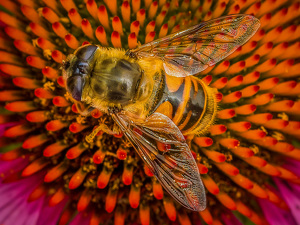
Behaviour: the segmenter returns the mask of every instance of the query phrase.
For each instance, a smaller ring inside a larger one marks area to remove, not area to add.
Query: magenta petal
[[[270,224],[271,225],[297,225],[296,221],[295,221],[291,212],[289,211],[284,210],[278,207],[269,201],[264,199],[257,199],[257,200],[260,205],[267,220]]]
[[[36,225],[56,225],[63,210],[65,206],[68,199],[63,200],[62,202],[57,205],[53,207],[51,207],[48,205],[50,197],[46,198],[45,198],[42,209],[37,222]]]
[[[16,172],[24,168],[28,163],[28,158],[19,158],[12,161],[1,161],[0,159],[0,174],[4,174],[3,178],[4,177],[7,177],[5,176],[13,172]],[[0,182],[2,180],[1,176],[0,178]]]
[[[294,173],[299,177],[300,177],[300,162],[292,159],[287,158],[285,161],[286,161],[286,162],[283,167],[289,170]]]
[[[274,180],[277,186],[278,187],[283,198],[289,207],[297,223],[300,224],[300,190],[299,185],[295,184],[276,178],[274,178]]]
[[[91,214],[85,215],[85,213],[78,213],[74,219],[73,219],[69,225],[89,225],[89,221],[90,221]]]
[[[20,123],[13,122],[9,122],[11,123],[0,124],[0,137],[2,137],[4,133],[5,130],[9,127],[19,124]]]

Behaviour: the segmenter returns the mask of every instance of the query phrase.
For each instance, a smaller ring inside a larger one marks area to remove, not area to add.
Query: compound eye
[[[84,61],[88,61],[88,60],[94,53],[98,47],[94,45],[87,45],[82,47],[77,50],[76,55],[78,59]]]

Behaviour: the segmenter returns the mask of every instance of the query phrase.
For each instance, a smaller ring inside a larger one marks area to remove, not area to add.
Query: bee
[[[66,89],[77,105],[81,114],[87,116],[95,108],[111,116],[120,129],[130,142],[138,154],[168,193],[181,204],[188,209],[196,211],[204,210],[206,206],[206,196],[196,163],[183,135],[200,135],[207,131],[216,118],[217,106],[214,89],[209,87],[195,75],[225,58],[250,39],[260,26],[259,20],[249,15],[230,15],[198,24],[189,28],[140,46],[135,49],[126,51],[122,49],[106,48],[96,45],[86,45],[79,48],[67,58],[63,65],[63,76],[66,82]],[[90,140],[99,132],[95,129],[90,136]]]

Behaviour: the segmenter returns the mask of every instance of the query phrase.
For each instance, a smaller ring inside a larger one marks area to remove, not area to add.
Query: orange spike
[[[56,79],[58,76],[58,74],[56,70],[50,67],[47,66],[43,68],[42,71],[43,75],[48,78],[51,79]]]
[[[64,122],[66,121],[56,120],[52,120],[46,124],[46,129],[49,131],[53,131],[53,132],[63,129],[63,128],[68,126],[68,123]]]
[[[48,161],[45,162],[43,158],[39,158],[29,164],[22,172],[22,176],[24,177],[29,176],[41,170],[46,167],[49,163]]]
[[[18,77],[13,79],[13,82],[15,86],[20,87],[26,89],[35,89],[40,87],[41,85],[41,83],[37,80],[35,80],[23,77]]]
[[[114,16],[115,14],[116,16],[118,7],[117,3],[117,0],[104,0],[104,2],[108,7],[110,11]]]
[[[81,22],[81,28],[85,35],[91,39],[95,39],[94,38],[93,30],[90,23],[87,19],[83,19]]]
[[[24,96],[24,92],[21,90],[3,90],[5,91],[0,91],[0,101],[14,101],[21,100],[25,98]]]
[[[126,165],[126,162],[124,165],[124,168],[122,176],[122,182],[126,185],[130,185],[132,183],[133,175],[133,166],[129,165]]]
[[[241,49],[239,53],[238,51],[239,55],[243,55],[249,53],[247,52],[252,52],[257,46],[257,41],[255,41],[252,39],[254,38],[250,39],[254,41],[249,42],[248,42],[244,45],[241,47]],[[238,53],[233,53],[232,56],[233,54],[235,55]],[[253,55],[257,54],[259,53],[256,53]]]
[[[216,151],[210,150],[201,149],[202,152],[210,159],[216,162],[224,162],[226,160],[226,156],[225,155],[221,153]]]
[[[236,113],[236,114],[243,115],[247,115],[252,113],[255,112],[256,108],[257,108],[256,105],[252,104],[248,104],[246,105],[242,105],[238,107],[237,107],[234,109]]]
[[[299,179],[299,177],[294,173],[289,170],[286,169],[280,166],[275,166],[280,172],[281,174],[278,176],[281,178],[291,180]]]
[[[44,185],[42,184],[38,186],[31,192],[31,193],[27,199],[28,202],[31,202],[36,200],[40,198],[45,195],[46,195],[47,191],[48,191]]]
[[[100,42],[102,45],[107,46],[108,46],[107,38],[106,33],[103,27],[102,26],[98,26],[100,27],[97,27],[96,32],[95,30],[96,37]]]
[[[252,213],[250,209],[244,204],[240,201],[237,201],[235,202],[237,207],[237,211],[244,215],[244,216],[251,217],[252,215]]]
[[[51,8],[45,7],[42,9],[42,13],[43,17],[51,23],[55,23],[55,22],[59,21],[59,17],[57,15]]]
[[[253,55],[249,57],[245,60],[246,64],[246,68],[252,67],[253,66],[257,64],[258,64],[258,63],[260,59],[260,55],[258,54],[254,54],[256,55]]]
[[[238,47],[234,52],[234,53],[231,54],[227,57],[226,58],[227,60],[231,60],[237,57],[241,54],[243,49],[242,46]],[[245,46],[248,42],[244,45]]]
[[[208,170],[208,168],[204,165],[200,163],[197,163],[197,166],[200,174],[207,174]]]
[[[79,47],[79,43],[75,36],[74,36],[71,34],[67,34],[65,37],[65,41],[68,46],[73,49],[77,49]]]
[[[276,112],[281,112],[286,111],[293,107],[294,103],[294,101],[290,100],[283,100],[281,101],[273,102],[266,106],[265,109],[268,110]]]
[[[266,134],[264,131],[257,129],[255,130],[249,130],[242,133],[239,133],[239,135],[243,137],[251,140],[255,140],[263,138],[267,135]]]
[[[206,85],[209,85],[212,80],[212,76],[210,75],[209,75],[205,76],[205,77],[201,79]]]
[[[30,72],[31,71],[22,67],[17,66],[9,64],[0,64],[0,70],[9,75],[14,76],[29,77],[31,76]]]
[[[148,204],[141,204],[139,208],[139,214],[141,225],[149,225],[150,223],[150,208]]]
[[[295,25],[291,25],[287,27],[282,31],[280,36],[275,38],[273,42],[277,44],[284,42],[288,42],[298,38],[297,37],[298,35],[296,34],[297,26]]]
[[[239,71],[243,70],[246,64],[245,61],[240,61],[236,63],[231,65],[228,69],[224,74],[229,75],[235,74],[241,72]]]
[[[54,97],[52,101],[55,106],[61,107],[65,107],[70,105],[70,101],[69,103],[64,97],[60,96],[55,96],[57,97]]]
[[[212,19],[212,12],[210,11],[208,11],[204,17],[204,21],[207,21]]]
[[[231,164],[229,163],[224,162],[222,163],[215,163],[216,167],[217,167],[222,171],[229,176],[235,176],[239,174],[239,172],[238,168],[237,168]]]
[[[273,76],[284,77],[288,77],[290,76],[290,72],[294,64],[295,60],[293,59],[289,59],[285,60],[276,65],[273,69],[267,72],[266,76]]]
[[[163,195],[163,190],[161,184],[156,180],[155,182],[153,179],[153,194],[155,198],[159,200],[163,198],[164,194]]]
[[[6,137],[14,138],[28,133],[35,129],[36,128],[28,126],[28,124],[18,124],[20,125],[13,126],[5,130],[4,134],[2,134]]]
[[[21,148],[17,148],[12,150],[11,150],[5,153],[2,153],[0,157],[0,160],[7,161],[11,161],[16,159],[22,156],[23,154],[22,150]]]
[[[253,4],[244,12],[247,14],[252,15],[250,14],[254,15],[258,12],[261,6],[261,2],[258,2]]]
[[[140,27],[140,23],[137,19],[136,21],[132,22],[130,26],[130,32],[133,33],[133,31],[136,35],[137,37],[139,32]]]
[[[244,158],[242,159],[248,163],[248,164],[253,166],[256,167],[263,167],[267,165],[267,161],[265,161],[265,160],[261,158],[256,156],[253,156],[248,158]]]
[[[229,67],[230,66],[230,62],[228,61],[223,61],[223,62],[214,67],[214,69],[212,69],[211,73],[216,75],[224,73]]]
[[[226,2],[222,1],[224,2],[217,3],[215,8],[213,12],[213,18],[215,18],[219,17],[223,14],[225,10],[227,5]]]
[[[140,198],[140,186],[136,185],[133,185],[132,183],[131,188],[129,194],[129,203],[131,207],[135,209],[136,208],[139,206]]]
[[[27,5],[22,5],[20,8],[24,16],[28,18],[31,21],[36,22],[40,24],[41,24],[41,19],[39,15],[35,9]]]
[[[46,88],[38,88],[36,89],[35,89],[34,93],[36,97],[41,98],[47,99],[51,99],[55,96],[50,91],[45,89]]]
[[[20,51],[23,52],[28,55],[36,55],[34,56],[38,55],[38,53],[35,47],[30,43],[26,41],[18,40],[16,40],[13,42],[15,47]]]
[[[5,109],[6,109],[13,112],[23,112],[36,110],[37,108],[33,102],[31,101],[14,101],[16,102],[12,102],[5,105]]]
[[[112,43],[115,48],[121,48],[122,46],[121,42],[120,35],[117,31],[113,31],[111,35],[111,39]]]
[[[105,205],[105,210],[109,213],[111,213],[114,209],[116,204],[117,198],[117,194],[118,194],[117,190],[113,189],[113,188],[112,186],[109,190],[107,196],[106,194]]]
[[[71,10],[72,8],[77,9],[75,3],[74,4],[73,0],[60,0],[60,2],[64,9],[67,11]]]
[[[167,11],[161,11],[157,17],[156,18],[155,22],[158,27],[160,27],[162,24],[165,18]]]
[[[37,56],[27,56],[26,59],[27,63],[32,67],[40,69],[44,68],[46,65],[46,61]]]
[[[62,162],[49,170],[45,176],[44,178],[44,182],[51,182],[57,179],[62,176],[62,174],[69,168],[66,165],[65,161]]]
[[[128,1],[124,1],[122,4],[121,8],[121,12],[123,20],[125,24],[130,24],[130,18],[131,10],[130,5]]]
[[[104,189],[107,185],[110,179],[110,177],[113,171],[113,168],[108,168],[108,167],[104,165],[104,166],[97,180],[97,187],[101,189]]]
[[[230,15],[231,14],[239,14],[240,12],[240,7],[237,3],[236,5],[233,6],[233,4],[228,14]]]
[[[158,3],[157,1],[153,1],[150,6],[149,9],[148,13],[148,17],[152,20],[156,15],[158,7]]]
[[[168,32],[168,24],[167,23],[163,25],[160,30],[159,34],[159,38],[166,36]]]
[[[146,12],[145,14],[145,9],[140,9],[137,13],[137,15],[136,20],[139,21],[141,26],[143,27],[144,26],[145,16]],[[147,31],[147,29],[145,30]],[[147,34],[147,32],[145,33]]]
[[[31,29],[32,32],[37,36],[42,37],[48,39],[49,39],[50,34],[49,33],[48,31],[41,26],[36,23],[32,22],[29,25]]]
[[[76,122],[72,122],[74,123],[70,124],[69,129],[72,133],[78,133],[82,131],[83,130],[89,126],[87,125],[80,124]]]
[[[150,170],[148,166],[144,165],[144,170],[145,174],[149,177],[153,177],[154,175],[151,170]]]
[[[100,5],[99,9],[98,10],[98,18],[100,22],[103,26],[105,29],[110,30],[108,15],[106,8],[104,5]]]
[[[242,84],[245,85],[250,84],[255,82],[259,79],[260,75],[261,74],[257,71],[253,71],[255,72],[252,72],[243,77],[243,81]]]
[[[141,0],[132,0],[131,2],[133,13],[136,14],[140,9],[141,4]]]
[[[62,141],[58,141],[60,142],[56,142],[50,145],[44,149],[43,154],[46,157],[51,157],[59,153],[65,149],[65,148],[69,146]]]
[[[2,11],[0,13],[0,21],[5,24],[16,28],[21,28],[21,30],[24,26],[23,22],[15,17],[8,14]]]
[[[82,166],[78,171],[77,170],[71,178],[69,184],[69,189],[75,189],[81,185],[85,178],[88,173],[82,169],[84,168]]]
[[[256,70],[262,73],[262,72],[266,72],[274,68],[276,64],[277,60],[274,58],[270,58],[272,59],[267,60],[263,63],[256,67]]]
[[[266,93],[266,94],[259,95],[256,97],[248,101],[250,103],[257,105],[264,105],[268,103],[273,99],[274,95],[270,93]]]
[[[120,207],[116,209],[114,215],[114,225],[124,225],[125,223],[126,212],[122,209]]]
[[[116,31],[121,35],[123,35],[123,30],[122,23],[119,17],[117,16],[115,16],[112,21],[112,26],[114,31]]]
[[[96,20],[97,18],[97,12],[98,10],[97,5],[95,1],[96,0],[87,0],[86,3],[86,7],[90,15]]]
[[[252,183],[254,184],[252,189],[249,189],[248,192],[249,192],[255,196],[263,199],[267,199],[268,197],[268,196],[267,192],[256,183]]]
[[[219,140],[219,143],[225,147],[229,149],[235,148],[239,146],[240,144],[241,143],[237,140],[232,138],[223,138]]]
[[[31,122],[43,122],[47,120],[48,118],[47,114],[46,116],[46,111],[34,111],[36,112],[31,112],[26,115],[26,119]]]
[[[67,151],[66,156],[69,159],[74,159],[81,155],[87,148],[83,143],[79,143],[79,144],[71,148]]]
[[[237,92],[233,92],[223,97],[222,102],[224,104],[230,104],[236,102],[242,97],[242,93],[239,91],[235,91]]]
[[[234,154],[243,158],[246,158],[251,157],[255,154],[254,153],[250,148],[242,147],[235,147],[237,148],[233,148],[229,150],[234,153]]]
[[[237,75],[239,76],[236,76],[230,79],[227,83],[225,87],[227,89],[228,89],[239,86],[243,81],[243,76],[241,75]]]
[[[67,195],[65,193],[63,189],[64,188],[59,188],[49,200],[49,206],[52,207],[57,205],[64,200]]]
[[[297,132],[299,135],[300,127],[300,122],[296,121],[290,121],[292,120],[286,122],[288,122],[288,125],[283,128],[282,131],[285,133],[293,135],[297,135]]]
[[[281,130],[286,127],[288,126],[289,122],[289,121],[281,119],[273,119],[264,124],[264,128],[265,127],[269,129],[274,129]]]
[[[40,48],[44,50],[49,49],[52,51],[56,48],[56,45],[53,44],[49,41],[44,38],[41,37],[37,39],[37,43]]]
[[[56,34],[58,36],[62,38],[64,38],[67,34],[68,33],[64,26],[59,22],[56,22],[52,24],[52,28],[53,30]]]
[[[163,203],[165,211],[168,217],[171,221],[175,221],[176,219],[176,215],[177,213],[173,202],[171,198],[170,198],[167,197],[163,199]]]
[[[223,109],[225,110],[220,110],[218,113],[217,117],[220,119],[229,119],[235,116],[235,110],[233,109]]]
[[[219,135],[224,133],[224,131],[225,133],[227,129],[225,125],[221,125],[217,124],[219,125],[214,125],[210,127],[210,131],[211,135]]]
[[[20,65],[22,64],[20,63],[21,61],[19,57],[13,54],[5,52],[6,51],[0,51],[0,61],[2,62],[15,64]]]
[[[222,89],[227,84],[228,80],[229,79],[225,77],[221,77],[223,78],[220,78],[213,83],[212,84],[211,86],[218,89]]]
[[[295,81],[284,81],[286,82],[282,82],[278,84],[269,91],[277,95],[286,95],[292,92],[293,91],[295,91],[292,89],[295,89],[297,85],[297,82]]]
[[[230,176],[229,178],[238,185],[242,187],[243,188],[248,189],[252,189],[254,185],[254,183],[250,180],[244,176],[240,174],[235,175],[237,176]]]
[[[154,40],[156,32],[155,34],[155,31],[152,31],[150,32],[146,35],[145,42],[146,43],[148,43]]]
[[[196,137],[195,136],[194,141],[198,146],[203,147],[207,147],[212,145],[213,144],[213,140],[211,138],[207,137]]]
[[[190,220],[185,211],[179,211],[178,216],[178,220],[180,224],[188,225],[192,225],[191,221]]]
[[[251,128],[251,124],[250,122],[246,122],[242,121],[243,122],[238,122],[228,123],[227,125],[230,130],[233,130],[239,132],[243,132],[249,130]]]
[[[137,37],[135,33],[134,32],[132,33],[128,36],[128,45],[129,49],[133,49],[137,47],[138,43],[137,45]]]
[[[243,98],[247,98],[252,96],[256,94],[260,89],[260,86],[256,85],[250,85],[252,86],[245,87],[245,88],[241,90]]]
[[[236,208],[237,208],[235,203],[226,193],[222,192],[220,192],[217,196],[216,194],[216,198],[226,207],[231,210],[236,210]]]
[[[38,135],[32,136],[26,139],[23,143],[22,147],[25,149],[29,149],[34,148],[43,144],[49,140],[50,138],[45,135],[45,134],[42,134]]]
[[[93,162],[96,164],[101,164],[103,161],[105,157],[106,151],[102,150],[104,149],[100,149],[96,151],[93,156]]]

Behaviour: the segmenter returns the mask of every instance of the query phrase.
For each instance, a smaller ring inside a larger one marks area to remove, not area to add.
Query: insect
[[[169,194],[181,204],[191,210],[197,211],[204,210],[206,206],[206,196],[196,163],[186,142],[183,135],[193,134],[198,135],[206,131],[214,121],[217,110],[215,91],[206,85],[199,79],[193,76],[223,59],[245,43],[257,30],[260,25],[259,20],[249,15],[230,15],[198,24],[190,28],[140,46],[135,49],[126,51],[122,49],[106,48],[95,45],[86,45],[76,50],[74,54],[69,55],[63,66],[63,73],[67,90],[77,105],[82,115],[88,115],[95,108],[110,115],[133,146],[136,151]],[[89,137],[90,141],[98,132],[96,128]]]

